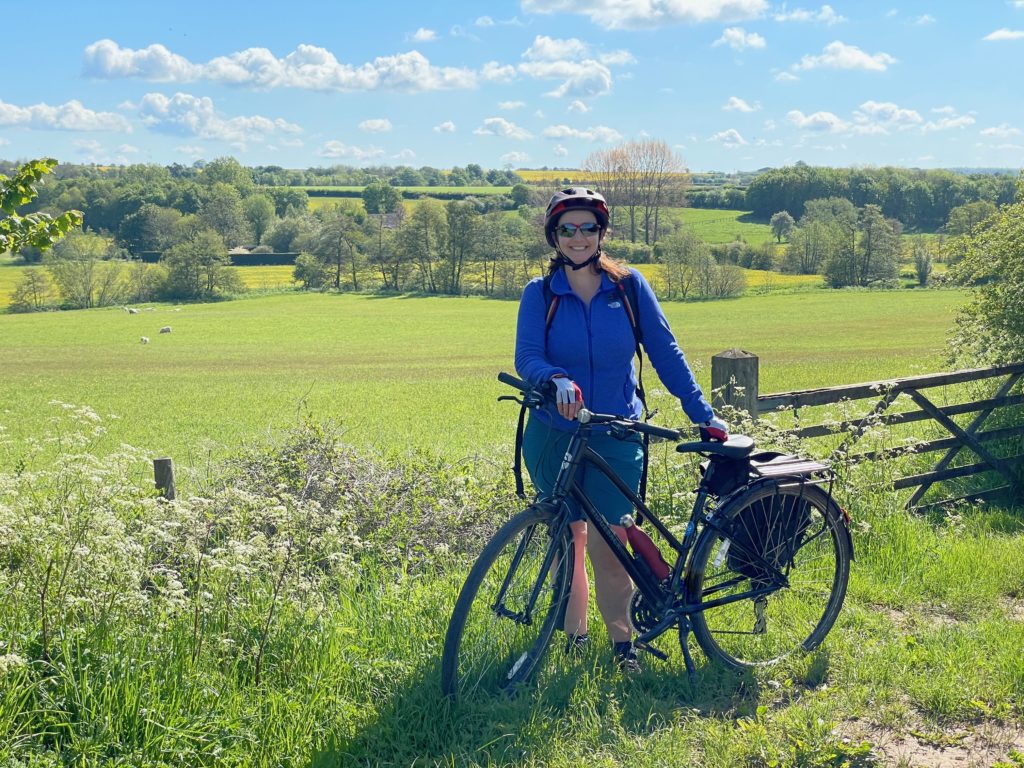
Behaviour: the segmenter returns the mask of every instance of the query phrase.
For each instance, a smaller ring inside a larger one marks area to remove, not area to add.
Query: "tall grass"
[[[1019,514],[971,510],[934,521],[903,515],[892,495],[844,484],[841,498],[853,514],[856,557],[847,605],[822,650],[755,674],[735,676],[699,661],[697,686],[690,688],[671,632],[659,644],[671,657],[666,665],[645,657],[645,672],[635,679],[616,676],[600,628],[593,651],[578,661],[554,651],[545,682],[512,699],[481,696],[452,705],[440,698],[438,664],[443,633],[456,591],[483,537],[514,508],[507,481],[488,460],[451,464],[409,454],[398,462],[352,448],[329,426],[308,422],[219,466],[205,490],[168,504],[140,492],[135,473],[142,456],[130,449],[100,462],[82,452],[105,422],[89,409],[60,407],[51,434],[66,447],[47,470],[0,472],[0,734],[0,765],[531,765],[740,765],[863,766],[895,764],[894,743],[941,744],[947,757],[988,754],[1007,759],[1024,702],[1023,564]],[[663,508],[671,488],[692,486],[675,454],[667,451],[656,463],[651,485]],[[973,753],[957,749],[968,738]]]

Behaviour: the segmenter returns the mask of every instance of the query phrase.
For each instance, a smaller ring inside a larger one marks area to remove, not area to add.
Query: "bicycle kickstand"
[[[691,623],[689,617],[683,617],[680,621],[680,643],[682,650],[688,678],[691,688],[695,690],[697,685],[696,670],[689,648],[689,638],[691,630]]]

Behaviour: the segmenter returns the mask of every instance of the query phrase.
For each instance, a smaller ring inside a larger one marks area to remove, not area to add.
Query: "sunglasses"
[[[598,234],[601,228],[598,223],[592,222],[578,224],[561,224],[557,226],[556,231],[559,237],[567,239],[574,237],[577,231],[585,237],[592,237]]]

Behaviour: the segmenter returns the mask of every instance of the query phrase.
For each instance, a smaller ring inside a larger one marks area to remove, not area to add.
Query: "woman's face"
[[[559,217],[556,233],[559,250],[576,264],[584,263],[595,254],[600,244],[600,231],[588,236],[581,230],[576,228],[577,225],[596,224],[597,220],[593,212],[581,209],[573,209],[566,212]],[[562,225],[569,225],[576,230],[570,237],[566,237],[562,229]]]

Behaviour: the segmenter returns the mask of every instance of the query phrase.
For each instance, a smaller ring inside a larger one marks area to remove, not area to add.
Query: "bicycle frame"
[[[628,487],[607,462],[588,445],[592,425],[581,424],[570,440],[551,494],[542,500],[567,512],[566,497],[571,498],[580,505],[586,520],[604,540],[645,599],[664,614],[656,626],[638,635],[636,642],[641,647],[657,656],[664,655],[646,644],[691,614],[730,603],[770,594],[779,588],[775,584],[709,601],[702,601],[686,592],[684,579],[687,573],[689,557],[702,527],[712,523],[713,516],[704,516],[709,493],[702,483],[697,490],[697,496],[681,541],[656,517],[632,489]],[[661,538],[677,554],[667,587],[656,582],[647,570],[638,567],[629,551],[612,530],[604,515],[600,513],[576,480],[579,469],[584,465],[597,470],[608,479],[645,519],[649,521]],[[563,514],[559,530],[555,531],[557,537],[568,523],[568,514]]]

